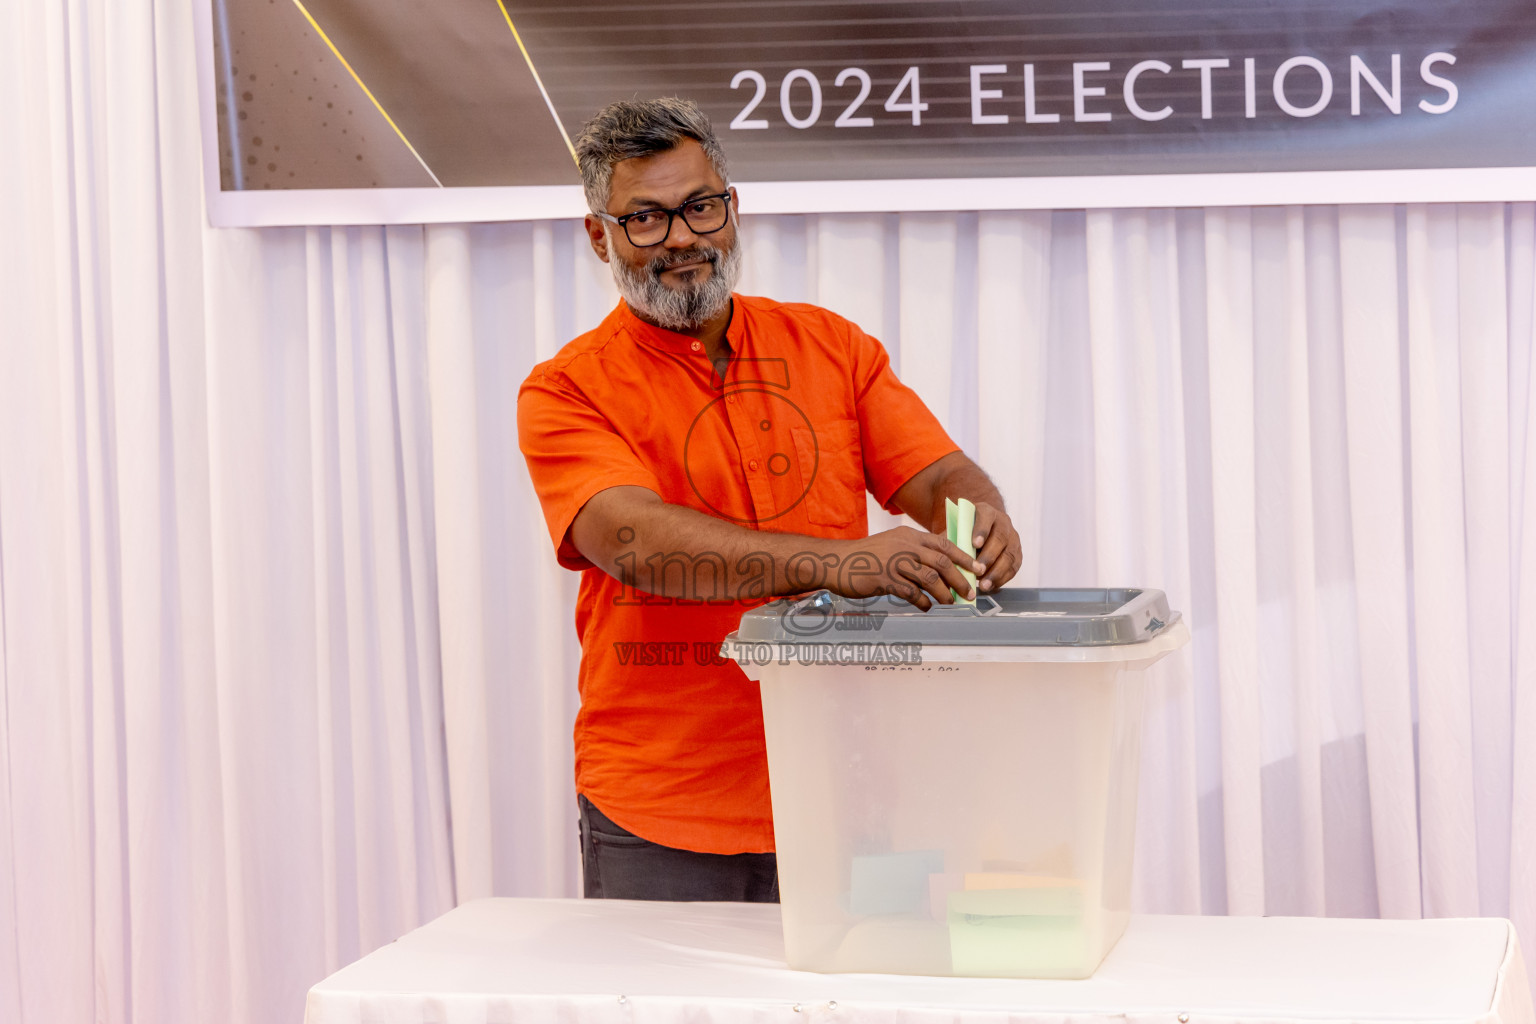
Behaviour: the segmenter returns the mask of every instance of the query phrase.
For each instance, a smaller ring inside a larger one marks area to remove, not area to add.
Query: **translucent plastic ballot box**
[[[937,606],[926,613],[892,596],[852,601],[825,592],[773,602],[748,613],[721,646],[761,688],[788,964],[810,971],[1038,978],[1090,977],[1123,932],[1128,920],[1145,672],[1154,662],[1188,642],[1188,629],[1159,590],[1006,588],[971,605]]]

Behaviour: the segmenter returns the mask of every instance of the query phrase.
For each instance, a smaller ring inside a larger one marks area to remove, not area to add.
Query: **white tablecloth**
[[[784,965],[778,908],[770,905],[646,903],[619,901],[488,899],[466,904],[318,983],[309,994],[305,1024],[873,1024],[1044,1024],[1250,1024],[1297,1021],[1478,1022],[1482,1024],[1536,1024],[1529,987],[1513,928],[1500,918],[1410,921],[1138,916],[1093,978],[1081,981],[1028,981],[864,975],[823,975],[790,970]]]

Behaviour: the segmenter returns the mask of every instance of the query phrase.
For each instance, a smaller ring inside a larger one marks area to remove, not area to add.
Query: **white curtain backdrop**
[[[514,393],[529,367],[604,315],[615,295],[574,222],[470,226],[212,231],[203,225],[189,5],[139,0],[0,5],[0,324],[0,1022],[297,1022],[310,983],[469,897],[576,893],[570,729],[574,708],[573,576],[556,568],[515,441]],[[1531,205],[755,217],[746,192],[747,291],[831,306],[883,339],[900,371],[1001,485],[1026,543],[1019,583],[1161,586],[1194,627],[1194,644],[1162,665],[1145,729],[1136,905],[1150,912],[1388,916],[1511,915],[1536,949],[1536,417],[1532,401],[1536,212]]]

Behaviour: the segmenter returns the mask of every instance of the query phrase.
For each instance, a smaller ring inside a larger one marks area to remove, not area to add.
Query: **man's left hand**
[[[977,593],[991,593],[1002,587],[1016,574],[1022,563],[1021,541],[1007,513],[1001,509],[984,502],[976,502],[973,540],[977,553],[976,559],[985,567],[978,576]]]

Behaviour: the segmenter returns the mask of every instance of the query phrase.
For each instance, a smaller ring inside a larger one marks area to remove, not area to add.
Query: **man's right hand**
[[[973,600],[976,595],[974,588],[960,572],[960,564],[979,572],[976,560],[943,536],[907,526],[901,526],[864,538],[839,542],[840,569],[827,587],[842,596],[857,598],[888,594],[897,596],[926,611],[935,603],[954,604],[953,590]]]

